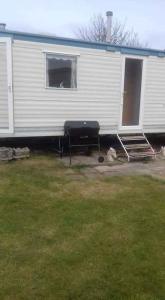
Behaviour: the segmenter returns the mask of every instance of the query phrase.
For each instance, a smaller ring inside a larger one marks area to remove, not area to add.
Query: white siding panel
[[[7,65],[6,48],[6,44],[2,42],[0,44],[0,129],[7,128],[8,128],[8,98],[7,81]]]
[[[161,132],[164,130],[165,133],[165,58],[153,57],[149,57],[146,63],[146,77],[145,82],[144,105],[144,114],[143,119],[144,129],[155,132],[154,131],[154,129]]]
[[[14,89],[14,96],[15,102],[14,106],[15,120],[15,126],[19,131],[24,128],[54,127],[59,126],[63,127],[65,120],[72,119],[77,119],[98,120],[103,128],[108,126],[118,129],[121,89],[121,55],[118,53],[109,53],[101,50],[80,48],[74,47],[36,43],[20,41],[14,41],[13,50]],[[79,54],[77,66],[77,77],[78,85],[76,90],[62,90],[45,88],[45,55],[44,50],[61,53]]]

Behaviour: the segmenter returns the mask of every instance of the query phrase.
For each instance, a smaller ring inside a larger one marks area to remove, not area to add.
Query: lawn
[[[58,163],[52,156],[40,155],[29,159],[0,165],[0,300],[36,300],[40,299],[49,300],[114,300],[127,299],[134,300],[150,300],[165,299],[165,181],[142,176],[130,177],[116,177],[87,179],[79,176],[78,180],[74,180],[74,176],[69,174],[70,170]],[[81,167],[73,170],[75,174],[81,174]]]

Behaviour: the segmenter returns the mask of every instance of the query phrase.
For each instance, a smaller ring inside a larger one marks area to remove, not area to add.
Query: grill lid
[[[99,132],[100,128],[99,123],[96,121],[87,121],[83,120],[81,121],[66,121],[64,125],[64,131],[65,135],[76,136],[86,136],[84,135],[91,136],[97,136]]]

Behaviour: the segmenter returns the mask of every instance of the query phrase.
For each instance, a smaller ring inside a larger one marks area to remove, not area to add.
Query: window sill
[[[64,88],[50,87],[45,87],[45,89],[52,90],[59,90],[57,91],[64,90],[62,91],[67,90],[72,91],[76,91],[79,89],[75,88]]]

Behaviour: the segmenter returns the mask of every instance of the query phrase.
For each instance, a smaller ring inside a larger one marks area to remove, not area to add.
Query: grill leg
[[[100,146],[100,136],[98,134],[98,150],[100,156],[101,147]]]
[[[59,137],[59,147],[60,157],[62,160],[63,154],[63,137]]]
[[[72,158],[71,145],[71,139],[69,134],[69,148],[70,162],[70,167],[72,162]]]

